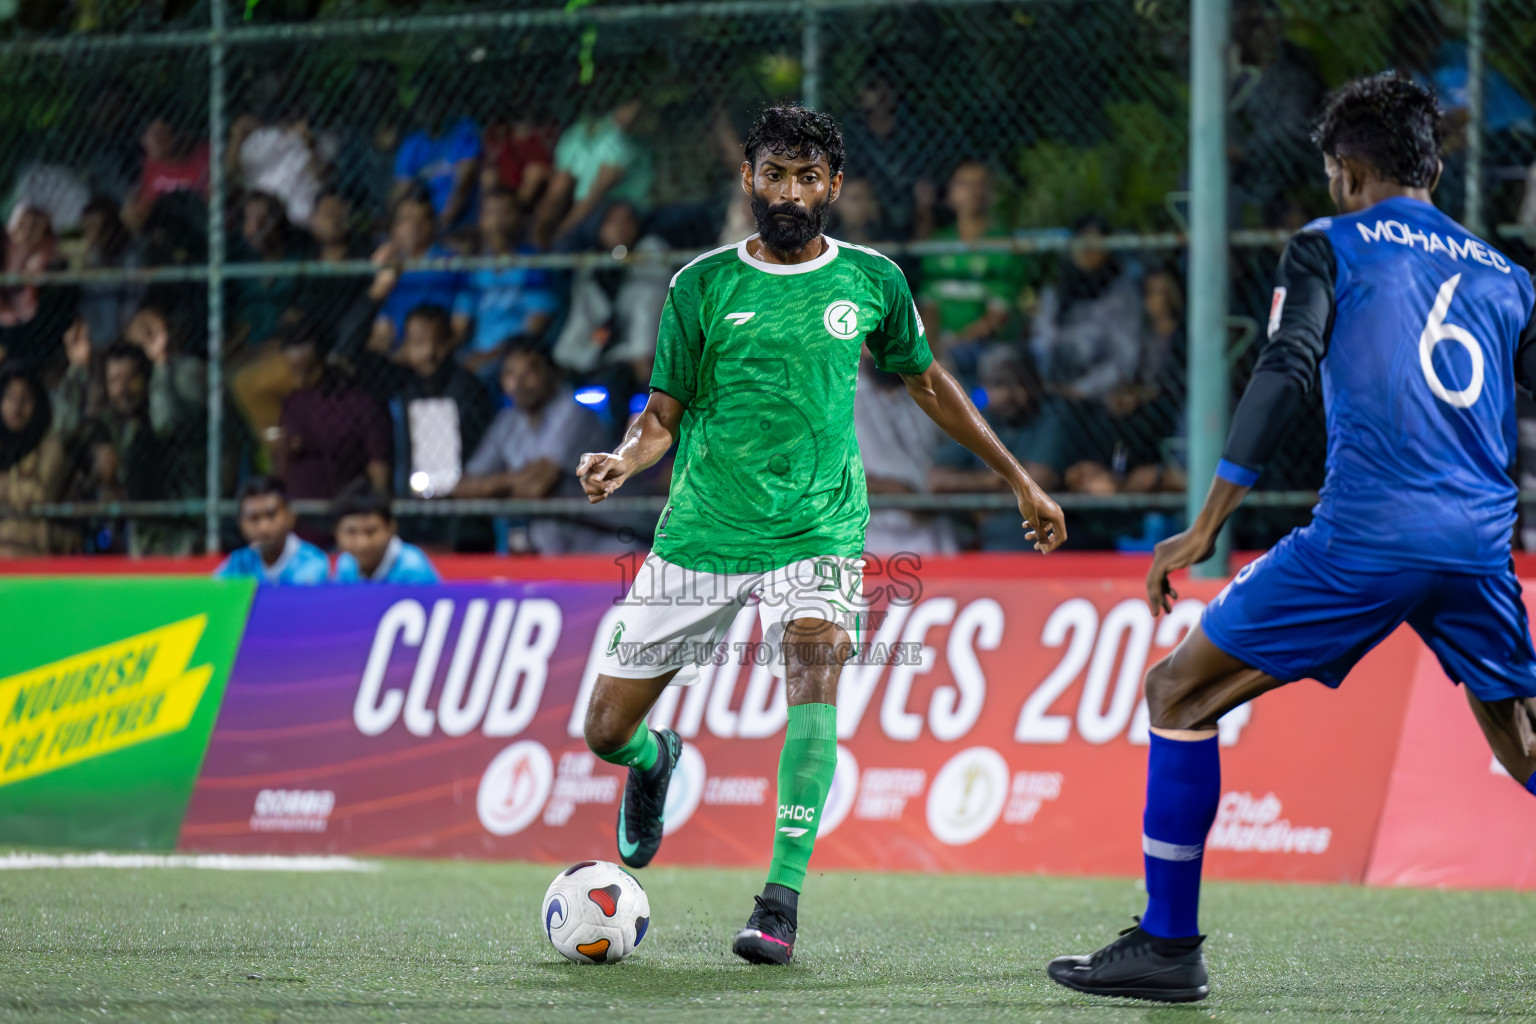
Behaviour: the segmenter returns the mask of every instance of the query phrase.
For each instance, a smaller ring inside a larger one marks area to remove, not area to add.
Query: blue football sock
[[[1214,820],[1220,798],[1220,766],[1217,737],[1192,742],[1173,740],[1153,734],[1151,738],[1143,842],[1148,904],[1140,926],[1153,935],[1165,938],[1198,936],[1198,905],[1204,842]]]
[[[1526,781],[1525,786],[1533,795],[1536,795],[1536,773],[1533,773],[1531,777]]]

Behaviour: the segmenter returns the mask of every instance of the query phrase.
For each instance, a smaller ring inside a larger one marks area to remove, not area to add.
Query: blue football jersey
[[[325,552],[289,533],[282,556],[272,565],[267,566],[253,545],[235,550],[215,571],[215,576],[222,578],[240,578],[253,577],[263,584],[292,585],[311,585],[325,583],[330,576],[330,563]]]
[[[1334,253],[1333,312],[1320,372],[1327,427],[1326,481],[1314,514],[1314,530],[1332,556],[1386,564],[1457,570],[1497,569],[1508,564],[1518,491],[1509,473],[1516,451],[1515,389],[1517,349],[1536,305],[1530,274],[1428,203],[1398,196],[1353,214],[1318,220],[1303,230],[1325,236]],[[1271,334],[1287,298],[1277,289]]]
[[[394,537],[390,541],[382,560],[371,576],[364,577],[354,557],[347,553],[339,554],[332,582],[347,583],[430,584],[440,582],[440,577],[427,555],[418,547]]]

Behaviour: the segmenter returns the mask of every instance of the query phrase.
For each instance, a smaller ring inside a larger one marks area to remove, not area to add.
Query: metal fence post
[[[802,74],[801,103],[805,108],[818,109],[820,102],[820,19],[817,0],[804,0],[802,11],[803,16],[802,43]]]
[[[215,554],[219,549],[219,511],[223,407],[222,384],[222,360],[224,316],[222,289],[225,239],[224,224],[225,188],[223,167],[226,132],[225,90],[225,8],[228,0],[210,0],[211,24],[209,90],[209,173],[207,295],[208,317],[207,359],[208,419],[205,523],[207,552]]]
[[[1463,222],[1470,231],[1480,236],[1485,233],[1482,205],[1484,149],[1484,93],[1486,33],[1486,12],[1483,0],[1469,0],[1468,15],[1468,154],[1464,200]]]
[[[1187,427],[1189,438],[1187,509],[1191,524],[1198,513],[1220,457],[1228,425],[1227,310],[1228,269],[1227,256],[1226,64],[1229,33],[1230,0],[1193,0],[1191,8],[1190,207],[1189,297],[1187,317],[1188,361]],[[1217,577],[1226,575],[1230,541],[1224,529],[1213,558],[1193,568],[1196,576]]]

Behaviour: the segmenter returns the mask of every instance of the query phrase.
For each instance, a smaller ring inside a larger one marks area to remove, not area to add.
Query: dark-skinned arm
[[[1038,485],[992,430],[958,382],[935,360],[921,374],[901,374],[908,392],[921,409],[949,436],[976,455],[1014,491],[1029,539],[1034,540],[1036,549],[1046,554],[1061,545],[1067,537],[1062,509]]]
[[[611,453],[590,452],[582,455],[576,471],[589,501],[594,505],[609,496],[633,475],[648,468],[665,456],[675,442],[685,408],[677,399],[662,391],[652,389],[645,408],[630,426],[620,444]]]
[[[1147,599],[1154,616],[1170,610],[1178,595],[1168,581],[1169,574],[1203,561],[1212,554],[1221,528],[1243,500],[1281,444],[1294,411],[1313,388],[1331,333],[1335,309],[1336,264],[1331,242],[1321,232],[1302,232],[1288,243],[1279,266],[1267,340],[1246,390],[1235,411],[1226,447],[1202,510],[1188,529],[1157,544],[1147,580]]]

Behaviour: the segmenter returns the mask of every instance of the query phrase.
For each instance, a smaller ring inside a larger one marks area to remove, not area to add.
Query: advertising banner
[[[187,849],[571,860],[615,857],[614,824],[624,773],[592,756],[580,735],[598,654],[618,622],[618,582],[394,587],[261,591],[180,839]],[[845,668],[840,681],[838,765],[812,867],[957,871],[1138,874],[1147,735],[1142,676],[1194,624],[1218,585],[1192,582],[1171,614],[1154,621],[1137,580],[979,579],[924,573],[904,588],[879,585],[864,659]],[[1206,863],[1213,877],[1363,881],[1418,658],[1417,640],[1399,633],[1373,652],[1340,692],[1303,682],[1229,714],[1222,724],[1223,796]],[[668,833],[658,864],[766,865],[772,843],[777,764],[786,717],[783,689],[761,657],[755,607],[740,614],[718,658],[701,666],[696,685],[668,689],[651,720],[678,729],[687,744],[667,802]]]
[[[1536,888],[1536,812],[1529,792],[1515,782],[1494,758],[1460,688],[1450,684],[1433,653],[1421,648],[1417,661],[1414,684],[1367,880],[1373,884],[1478,888]],[[1533,602],[1529,585],[1526,590],[1527,605]]]
[[[13,579],[0,586],[0,618],[7,642],[0,646],[0,841],[33,845],[173,847],[239,642],[254,585],[247,581],[73,577],[69,579]]]

